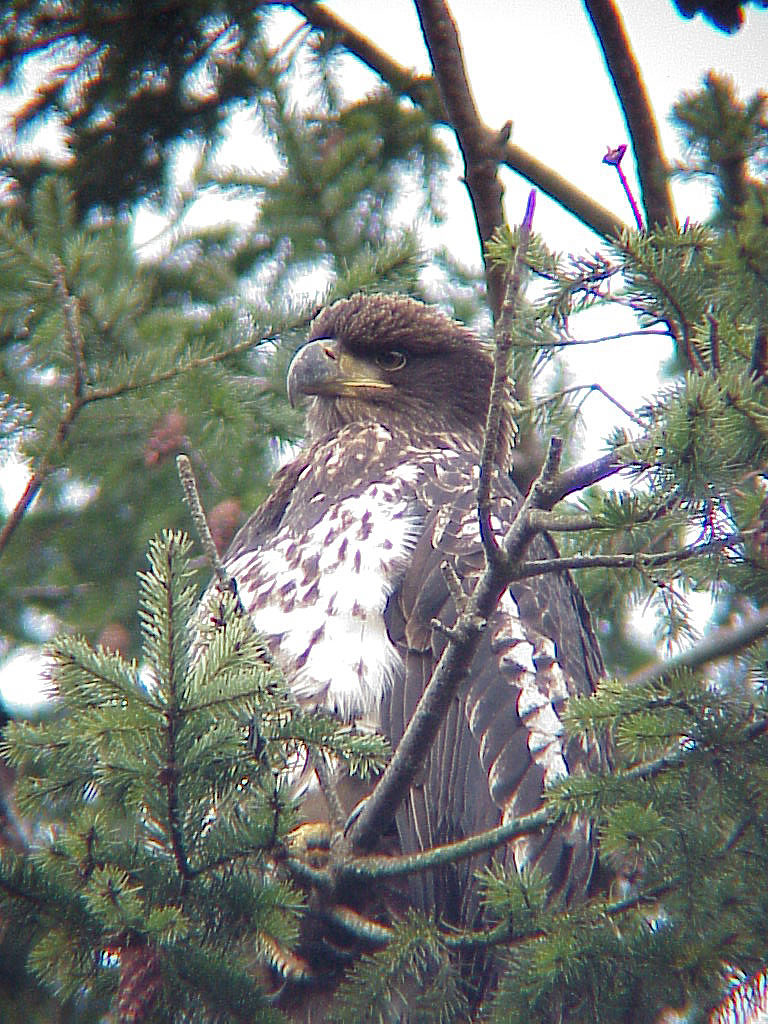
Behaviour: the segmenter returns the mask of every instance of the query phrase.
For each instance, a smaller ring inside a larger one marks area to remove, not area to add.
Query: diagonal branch
[[[174,380],[189,372],[216,364],[273,339],[277,335],[273,332],[247,337],[224,350],[193,358],[142,380],[122,382],[118,384],[101,388],[88,388],[85,380],[84,343],[80,331],[77,302],[66,289],[66,282],[56,272],[57,286],[62,297],[67,338],[72,355],[73,369],[71,380],[71,394],[48,449],[40,458],[21,496],[6,520],[0,533],[0,554],[4,551],[48,477],[56,465],[56,452],[63,447],[80,412],[89,404],[120,397]]]
[[[308,0],[295,0],[288,4],[305,18],[308,24],[319,30],[333,35],[345,49],[371,68],[396,94],[406,96],[425,111],[436,123],[447,124],[448,119],[440,99],[435,81],[432,77],[419,75],[394,60],[362,34],[322,4]],[[618,238],[626,226],[623,221],[546,164],[517,145],[508,141],[504,143],[498,132],[485,128],[489,141],[500,147],[501,161],[567,210],[598,234],[609,239]]]
[[[504,540],[501,559],[489,561],[464,609],[452,629],[446,630],[448,641],[441,657],[386,770],[347,833],[347,841],[353,849],[366,850],[374,845],[412,785],[460,685],[468,673],[486,624],[530,543],[538,531],[530,512],[537,509],[549,510],[571,490],[581,489],[627,466],[615,453],[579,469],[578,474],[571,470],[561,474],[559,468],[562,455],[562,441],[553,437],[543,467],[520,506]]]
[[[663,661],[658,662],[627,677],[626,682],[627,687],[644,686],[653,681],[665,678],[677,671],[698,669],[710,662],[732,656],[739,653],[763,637],[768,633],[768,606],[764,606],[746,620],[734,626],[725,626],[704,637],[689,649]]]
[[[354,858],[340,866],[341,876],[368,879],[378,879],[408,875],[420,871],[430,870],[448,864],[452,864],[480,853],[488,852],[517,838],[537,832],[554,823],[558,815],[547,806],[541,809],[465,839],[434,846],[420,853],[383,857],[370,856],[362,858]]]
[[[583,0],[598,39],[622,109],[632,143],[648,226],[674,224],[676,219],[669,183],[668,171],[655,118],[639,66],[634,55],[620,14],[614,0]]]

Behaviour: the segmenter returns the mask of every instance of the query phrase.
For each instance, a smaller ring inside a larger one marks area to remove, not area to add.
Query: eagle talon
[[[292,829],[287,838],[289,850],[292,854],[313,867],[319,868],[326,866],[330,855],[332,839],[332,830],[327,822],[308,822],[299,825]]]

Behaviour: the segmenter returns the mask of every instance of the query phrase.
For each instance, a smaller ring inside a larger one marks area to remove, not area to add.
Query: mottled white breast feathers
[[[241,553],[226,567],[239,582],[239,597],[257,629],[266,636],[298,700],[329,709],[348,719],[370,716],[377,709],[383,694],[403,665],[387,634],[383,614],[388,597],[397,584],[422,525],[410,491],[402,485],[407,472],[395,479],[371,483],[358,493],[330,502],[320,493],[316,499],[327,506],[316,523],[298,534],[289,516],[267,549]]]

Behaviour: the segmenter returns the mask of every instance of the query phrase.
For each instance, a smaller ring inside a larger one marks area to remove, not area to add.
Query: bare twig
[[[530,192],[525,214],[520,227],[519,238],[512,265],[506,275],[503,299],[495,327],[495,339],[494,362],[490,398],[486,421],[477,495],[477,504],[480,533],[486,556],[490,561],[498,557],[499,547],[491,526],[490,517],[491,482],[497,458],[504,403],[508,401],[509,357],[523,280],[526,257],[530,241],[535,204],[535,191]]]
[[[621,185],[630,205],[638,230],[642,230],[644,225],[640,211],[631,188],[621,165],[622,160],[626,152],[627,147],[625,143],[613,148],[609,148],[603,158],[603,163],[612,166],[616,169]]]
[[[219,554],[212,536],[189,457],[180,453],[176,458],[178,474],[182,485],[183,493],[205,554],[212,567],[221,588],[234,596],[239,613],[245,614],[238,593],[236,580],[227,570]]]
[[[551,393],[528,408],[537,408],[549,405],[557,400],[582,391],[599,393],[623,414],[639,427],[645,429],[646,425],[640,418],[636,416],[598,383],[593,383],[576,385]],[[577,408],[581,408],[582,400]]]
[[[613,0],[584,0],[584,5],[591,20],[598,39],[622,109],[632,143],[648,226],[675,224],[675,215],[668,176],[668,171],[655,118],[639,66],[634,55],[619,11]]]
[[[430,115],[438,123],[449,123],[440,99],[435,81],[432,77],[419,75],[395,61],[366,37],[322,4],[305,0],[296,0],[289,4],[317,29],[333,34],[344,48],[366,64],[396,93],[407,96]],[[618,238],[626,226],[623,221],[550,167],[510,141],[502,142],[497,131],[485,128],[489,144],[501,145],[501,161],[512,170],[520,174],[534,186],[557,202],[598,234],[609,239]]]
[[[708,554],[721,552],[743,542],[745,534],[736,534],[704,544],[692,544],[672,551],[656,553],[639,552],[630,554],[602,554],[569,556],[523,562],[514,569],[514,579],[530,578],[534,576],[574,569],[609,568],[634,569],[644,571]]]
[[[464,593],[461,582],[452,564],[448,560],[441,562],[440,570],[455,606],[458,614],[462,611],[466,601],[466,596]]]
[[[670,330],[662,330],[639,328],[636,330],[626,331],[598,337],[584,339],[567,337],[561,341],[527,341],[523,340],[513,342],[512,347],[518,349],[534,349],[538,350],[563,349],[581,346],[586,346],[633,337],[646,337],[650,335],[664,337],[670,337]]]

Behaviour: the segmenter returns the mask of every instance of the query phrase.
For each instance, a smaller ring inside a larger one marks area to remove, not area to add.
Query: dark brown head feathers
[[[388,385],[339,396],[319,395],[313,399],[307,414],[308,433],[313,440],[352,422],[377,422],[407,434],[410,444],[449,447],[458,445],[480,450],[486,421],[493,367],[491,349],[464,326],[436,308],[401,294],[355,294],[322,310],[310,324],[309,342],[327,339],[338,348],[341,362],[345,353]],[[504,416],[498,462],[505,465],[509,463],[512,435],[512,422],[508,410]]]
[[[438,308],[401,294],[359,293],[347,299],[340,300],[320,312],[311,323],[309,340],[321,338],[336,338],[357,351],[379,347],[405,350],[412,353],[424,355],[455,351],[462,349],[477,350],[480,344],[473,334],[457,321],[450,318]]]

